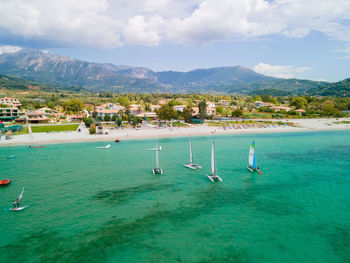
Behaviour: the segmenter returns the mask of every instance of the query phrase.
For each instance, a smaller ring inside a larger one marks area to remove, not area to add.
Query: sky
[[[58,54],[92,62],[111,63],[119,65],[142,66],[157,71],[171,70],[186,71],[201,68],[242,65],[263,74],[276,77],[334,81],[350,78],[350,0],[157,0],[86,0],[82,1],[62,0],[0,0],[0,53],[17,51],[22,48],[35,48]]]

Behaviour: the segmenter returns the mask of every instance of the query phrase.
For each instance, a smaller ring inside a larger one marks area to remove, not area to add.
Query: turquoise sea
[[[195,171],[187,169],[182,165],[189,160],[188,137],[160,139],[160,164],[165,176],[153,176],[152,171],[155,165],[155,152],[145,150],[156,146],[153,139],[124,141],[118,144],[114,143],[109,150],[101,150],[94,147],[105,146],[107,142],[59,144],[46,145],[41,149],[31,149],[21,146],[0,148],[1,177],[14,180],[9,186],[0,188],[0,262],[213,262],[350,262],[350,131],[325,132],[256,134],[198,137],[192,136],[193,149],[195,161],[202,165],[203,169]],[[206,176],[210,169],[211,140],[215,140],[217,169],[224,182],[212,184]],[[250,173],[246,168],[250,143],[255,140],[257,163],[263,171],[262,175]],[[25,189],[22,205],[30,206],[21,212],[8,211],[12,202],[21,190],[23,185]],[[3,159],[11,155],[17,155],[12,159]]]

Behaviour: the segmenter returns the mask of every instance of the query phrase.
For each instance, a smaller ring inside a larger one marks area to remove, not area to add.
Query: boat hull
[[[8,180],[0,180],[0,186],[4,186],[8,185],[11,181],[11,179],[6,179]]]
[[[163,172],[161,168],[156,168],[152,170],[154,176],[155,175],[163,175]]]
[[[249,166],[247,166],[247,169],[251,172],[253,172],[258,171],[260,175],[262,172],[260,170],[260,169]]]
[[[223,182],[223,180],[217,175],[207,175],[208,179],[213,182],[213,183],[218,181]]]
[[[184,164],[184,166],[190,169],[194,169],[193,170],[197,169],[201,169],[202,167],[200,165],[192,164]]]

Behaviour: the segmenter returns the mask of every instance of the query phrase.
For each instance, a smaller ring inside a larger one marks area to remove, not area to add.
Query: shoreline
[[[221,127],[197,126],[173,128],[152,128],[144,127],[140,129],[135,129],[129,128],[114,130],[110,130],[109,134],[99,135],[90,135],[85,127],[81,132],[68,132],[46,133],[35,133],[31,135],[27,134],[23,135],[16,135],[10,140],[0,140],[0,147],[13,146],[47,144],[75,143],[90,142],[110,142],[117,139],[122,140],[148,139],[155,138],[185,137],[190,135],[195,136],[199,136],[245,134],[276,133],[297,132],[337,131],[346,130],[350,130],[350,124],[342,124],[331,127],[333,126],[328,121],[340,121],[335,119],[312,119],[312,121],[305,119],[297,123],[298,127],[284,126],[277,127],[259,128],[235,129],[231,128],[226,130]]]

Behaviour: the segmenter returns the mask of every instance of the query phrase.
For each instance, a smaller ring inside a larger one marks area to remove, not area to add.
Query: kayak
[[[45,146],[30,146],[27,148],[43,148]]]
[[[27,207],[29,206],[24,206],[22,207],[10,208],[10,210],[15,211],[20,211],[26,208]]]
[[[4,180],[0,180],[0,186],[4,186],[8,185],[11,181],[11,179],[6,179]]]

